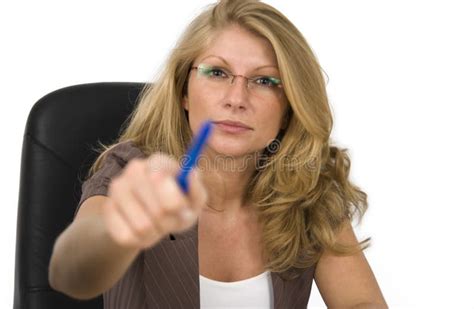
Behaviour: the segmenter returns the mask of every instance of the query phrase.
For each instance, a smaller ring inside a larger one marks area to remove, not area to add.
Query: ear
[[[189,103],[187,95],[186,94],[183,98],[181,103],[183,108],[187,111],[189,111]]]

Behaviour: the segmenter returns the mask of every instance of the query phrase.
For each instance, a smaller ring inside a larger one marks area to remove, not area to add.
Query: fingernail
[[[181,213],[180,214],[183,220],[188,221],[194,217],[193,213],[190,209],[184,208],[186,209],[181,210]]]
[[[173,190],[173,189],[175,185],[174,181],[171,177],[167,177],[162,181],[161,186],[166,190]]]
[[[195,178],[199,180],[201,179],[201,176],[198,169],[196,168],[194,168],[193,173],[195,174]]]

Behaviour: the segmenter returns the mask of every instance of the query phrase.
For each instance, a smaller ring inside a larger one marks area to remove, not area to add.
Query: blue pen
[[[209,137],[212,130],[212,121],[206,121],[201,127],[199,132],[193,143],[187,152],[186,155],[183,166],[180,171],[177,178],[177,182],[185,193],[188,193],[189,189],[187,177],[189,173],[195,165],[201,152]]]

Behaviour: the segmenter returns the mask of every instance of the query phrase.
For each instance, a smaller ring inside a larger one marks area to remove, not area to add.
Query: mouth
[[[230,133],[239,133],[246,132],[254,129],[240,122],[234,121],[226,120],[224,121],[215,121],[214,123],[218,129]]]
[[[243,123],[238,121],[224,120],[222,121],[214,121],[215,124],[223,124],[229,126],[240,127],[248,129],[252,129],[252,128]]]

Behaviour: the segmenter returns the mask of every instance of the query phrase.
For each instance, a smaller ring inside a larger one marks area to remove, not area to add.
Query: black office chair
[[[81,183],[97,154],[91,149],[98,146],[98,141],[109,143],[115,140],[127,118],[135,106],[139,93],[145,84],[141,83],[93,83],[62,88],[43,97],[31,109],[25,129],[22,150],[20,183],[17,226],[14,303],[14,309],[52,309],[59,308],[102,309],[103,305],[101,296],[89,301],[76,300],[52,289],[48,281],[48,268],[54,243],[59,234],[72,222],[73,216],[81,194]]]

